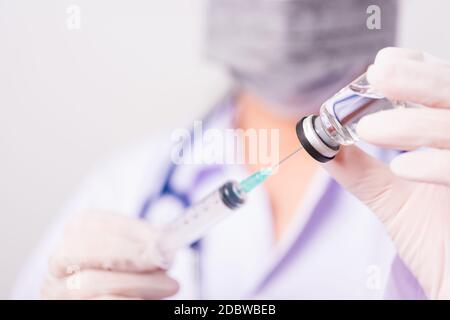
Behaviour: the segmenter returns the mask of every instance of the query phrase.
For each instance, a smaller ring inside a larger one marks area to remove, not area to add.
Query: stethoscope
[[[147,218],[151,211],[151,210],[160,199],[165,198],[172,198],[181,204],[184,209],[188,208],[192,203],[190,193],[186,191],[177,191],[173,183],[175,175],[182,165],[173,163],[169,158],[168,160],[168,167],[164,170],[165,174],[161,186],[157,192],[152,191],[149,195],[145,197],[138,212],[138,217],[142,219]],[[215,107],[203,117],[203,127],[207,129],[213,120],[219,118],[228,112],[233,112],[236,92],[233,90],[220,100],[220,102],[215,104]],[[213,168],[206,166],[199,170],[198,170],[193,180],[197,184],[201,183],[208,176],[217,172],[216,167]],[[193,129],[191,129],[191,134],[193,133]]]
[[[187,209],[192,203],[191,194],[193,188],[188,188],[184,191],[177,190],[174,186],[174,179],[178,171],[182,165],[174,163],[168,158],[168,165],[164,172],[161,187],[156,192],[152,191],[149,195],[145,197],[138,211],[138,217],[141,219],[147,219],[152,210],[160,200],[170,198],[179,203],[183,209]],[[212,120],[219,117],[227,112],[233,112],[235,98],[236,92],[233,90],[213,106],[212,110],[203,117],[203,126],[206,128],[211,124]],[[201,276],[202,272],[201,253],[201,241],[198,241],[190,246],[195,255],[196,265],[196,277],[198,285],[197,293],[200,298],[202,294],[202,280]],[[213,168],[206,166],[196,172],[193,180],[196,185],[201,184],[207,177],[223,172],[217,167]]]

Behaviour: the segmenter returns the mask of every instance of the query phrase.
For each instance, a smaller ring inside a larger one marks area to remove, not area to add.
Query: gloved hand
[[[178,283],[156,265],[158,254],[155,249],[155,240],[157,232],[150,227],[148,223],[114,214],[97,213],[80,216],[66,227],[62,243],[49,260],[49,274],[42,288],[43,297],[49,299],[158,299],[170,296],[176,293],[178,289]]]
[[[400,256],[416,277],[430,299],[450,299],[450,63],[419,52],[396,48],[388,48],[380,51],[374,63],[367,72],[368,80],[376,89],[391,99],[409,101],[427,106],[427,108],[399,109],[384,111],[364,117],[358,125],[357,132],[362,139],[379,146],[411,151],[399,155],[387,166],[354,147],[343,148],[334,161],[323,165],[336,180],[363,202],[376,214],[385,226],[397,249]],[[428,147],[421,150],[414,150],[422,147]]]

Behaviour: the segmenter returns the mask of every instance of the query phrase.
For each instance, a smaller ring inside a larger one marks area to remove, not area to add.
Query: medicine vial
[[[358,141],[358,137],[355,129],[360,119],[365,116],[383,110],[392,109],[398,107],[405,107],[406,103],[397,101],[393,101],[376,92],[368,82],[365,73],[338,92],[324,103],[321,107],[319,115],[312,115],[305,117],[299,121],[296,127],[297,135],[304,149],[315,159],[320,162],[327,162],[333,159],[339,150],[340,145],[351,145]]]

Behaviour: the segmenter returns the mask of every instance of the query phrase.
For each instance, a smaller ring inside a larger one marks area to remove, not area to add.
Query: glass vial
[[[305,149],[312,157],[321,162],[326,162],[334,158],[339,149],[340,145],[351,145],[358,141],[358,137],[355,130],[357,124],[362,117],[383,110],[391,109],[405,105],[405,103],[396,101],[391,101],[373,90],[372,86],[367,81],[365,73],[338,92],[324,103],[321,107],[319,116],[313,115],[301,119],[297,125],[297,135],[302,145]]]

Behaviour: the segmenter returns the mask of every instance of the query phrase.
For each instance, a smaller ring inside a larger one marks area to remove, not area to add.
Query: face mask
[[[275,106],[278,112],[289,115],[298,114],[300,107],[317,109],[321,103],[364,71],[381,48],[393,45],[395,38],[397,7],[397,0],[341,0],[337,1],[313,0],[211,0],[209,4],[207,43],[207,52],[209,57],[225,65],[230,71],[238,85],[266,100],[270,106]],[[366,12],[371,5],[377,5],[381,10],[380,14],[381,28],[372,30],[367,27],[367,21],[374,14]]]

